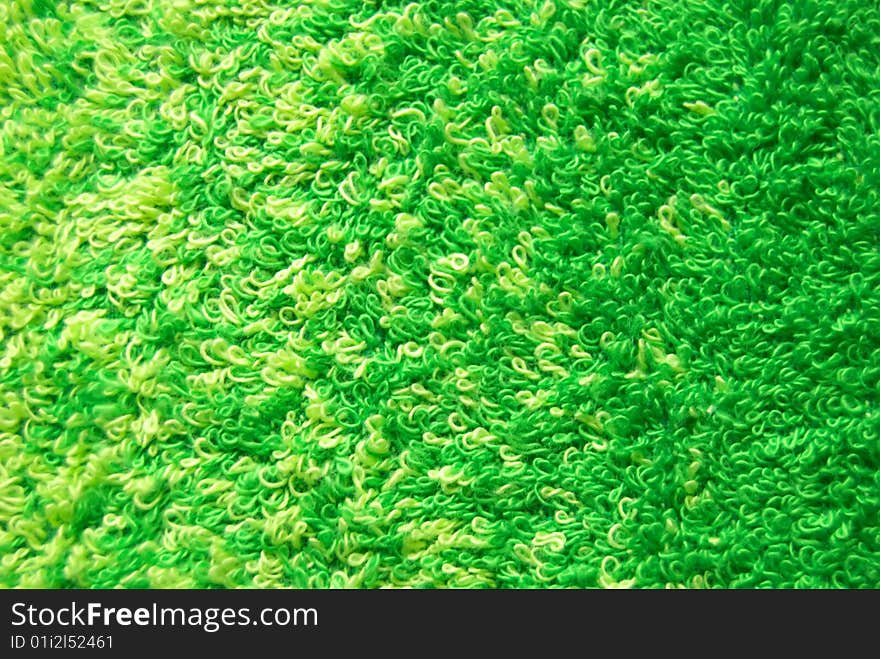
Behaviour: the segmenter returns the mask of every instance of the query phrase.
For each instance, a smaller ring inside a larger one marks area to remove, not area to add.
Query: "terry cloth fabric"
[[[21,587],[877,587],[880,583],[880,8],[866,0],[743,1],[482,0],[406,2],[331,0],[11,0],[0,5],[0,520],[0,584]]]

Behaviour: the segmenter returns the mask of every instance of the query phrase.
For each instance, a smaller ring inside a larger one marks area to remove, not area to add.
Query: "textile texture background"
[[[733,1],[485,0],[402,2],[331,0],[1,0],[0,22],[0,584],[6,587],[165,588],[879,587],[880,566],[880,8],[874,0]]]

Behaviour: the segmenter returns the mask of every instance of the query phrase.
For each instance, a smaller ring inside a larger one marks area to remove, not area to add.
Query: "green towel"
[[[500,588],[601,587],[879,587],[880,567],[880,8],[874,0],[735,1],[489,0],[402,2],[335,0],[8,0],[0,12],[0,585],[19,588],[336,587]]]

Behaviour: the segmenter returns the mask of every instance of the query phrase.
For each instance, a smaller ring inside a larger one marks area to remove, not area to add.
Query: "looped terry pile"
[[[4,586],[121,587],[508,587],[685,586],[877,587],[880,583],[880,420],[877,407],[880,360],[880,8],[866,0],[617,2],[605,0],[413,2],[214,0],[11,0],[0,5],[0,520],[0,580]]]

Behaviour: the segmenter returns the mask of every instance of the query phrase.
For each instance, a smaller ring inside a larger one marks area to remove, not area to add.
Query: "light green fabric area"
[[[880,9],[875,1],[656,1],[268,2],[261,0],[3,0],[0,13],[0,581],[6,587],[880,587]]]

